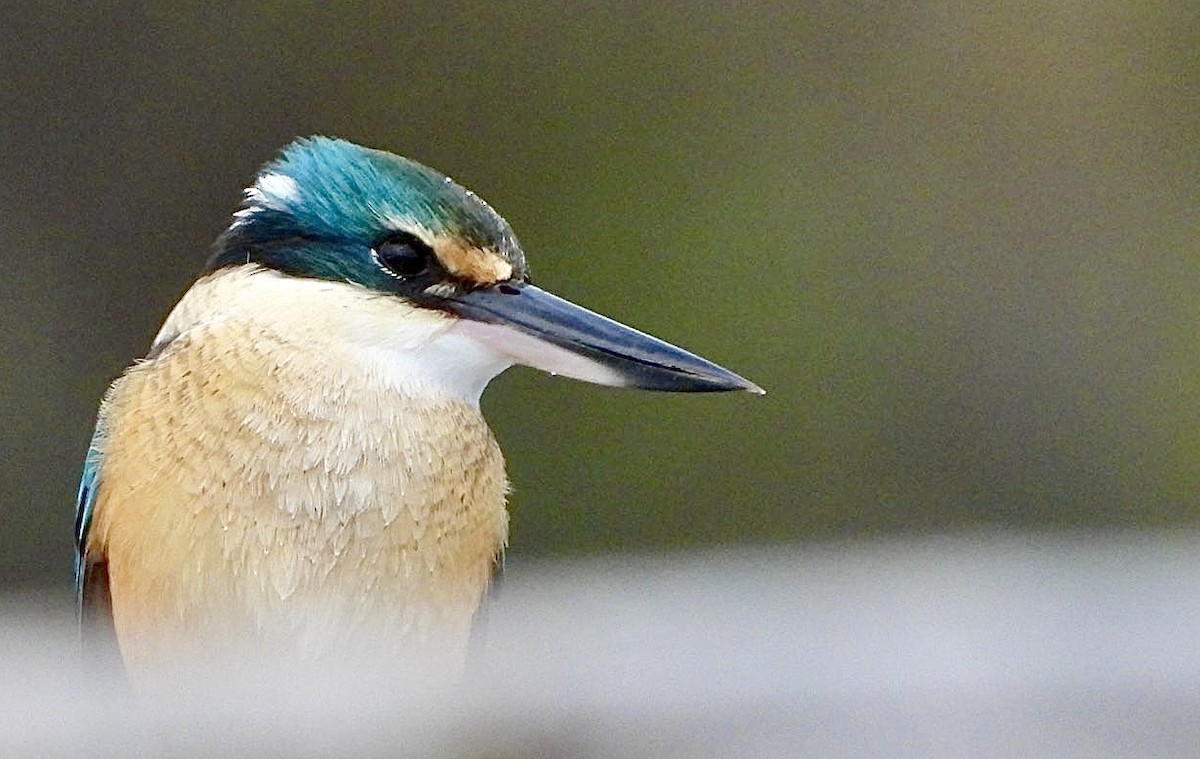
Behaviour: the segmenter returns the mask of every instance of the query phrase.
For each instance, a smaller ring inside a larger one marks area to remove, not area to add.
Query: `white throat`
[[[474,336],[467,323],[432,310],[415,307],[398,298],[379,295],[354,284],[293,277],[250,265],[221,271],[197,281],[171,312],[159,333],[152,350],[162,349],[174,339],[203,332],[207,326],[229,319],[250,321],[265,339],[289,341],[306,354],[318,349],[330,363],[350,373],[364,373],[389,389],[411,397],[454,399],[476,406],[487,383],[514,363],[514,359]]]

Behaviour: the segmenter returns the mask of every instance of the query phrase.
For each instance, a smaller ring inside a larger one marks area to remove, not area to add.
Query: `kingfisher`
[[[489,380],[514,364],[603,385],[686,392],[761,390],[757,385],[705,359],[571,303],[533,285],[522,248],[508,223],[478,196],[422,163],[339,139],[318,136],[294,141],[260,171],[197,279],[170,312],[146,354],[108,387],[88,449],[77,500],[75,581],[85,633],[113,635],[126,673],[145,677],[178,657],[236,644],[312,659],[362,646],[381,655],[408,651],[450,662],[464,659],[474,617],[507,543],[509,485],[501,452],[481,413],[478,400]]]

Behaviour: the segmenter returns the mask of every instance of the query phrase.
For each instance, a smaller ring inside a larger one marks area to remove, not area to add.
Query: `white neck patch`
[[[257,331],[281,341],[273,350],[295,350],[306,353],[320,352],[322,360],[340,362],[342,371],[363,372],[393,391],[413,397],[457,399],[476,406],[488,382],[515,362],[513,357],[471,334],[466,322],[430,310],[416,307],[398,298],[381,295],[354,284],[292,277],[250,265],[220,271],[195,283],[176,306],[163,325],[156,343],[166,344],[170,340],[219,321],[231,319],[247,322]]]

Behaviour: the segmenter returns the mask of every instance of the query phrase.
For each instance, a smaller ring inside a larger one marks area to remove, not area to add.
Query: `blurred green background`
[[[953,2],[527,3],[158,3],[9,3],[0,26],[0,257],[0,408],[0,583],[7,587],[67,583],[74,488],[98,400],[109,380],[146,349],[162,318],[196,273],[256,169],[293,136],[325,132],[404,154],[443,170],[490,201],[518,230],[540,285],[705,355],[767,387],[768,396],[671,396],[602,389],[515,369],[494,382],[483,403],[511,465],[512,557],[1002,527],[1106,528],[1197,524],[1200,475],[1200,242],[1200,6],[1190,2],[965,4]]]

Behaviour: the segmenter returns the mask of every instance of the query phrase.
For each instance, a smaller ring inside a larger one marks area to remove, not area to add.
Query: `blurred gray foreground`
[[[0,626],[0,756],[428,757],[1179,757],[1200,753],[1200,533],[1143,533],[1077,537],[997,536],[698,553],[670,558],[633,556],[562,564],[513,562],[488,617],[484,652],[464,684],[420,683],[379,663],[340,672],[271,674],[247,665],[189,676],[169,695],[140,703],[104,678],[80,674],[62,609],[47,614],[45,598],[6,604]]]

